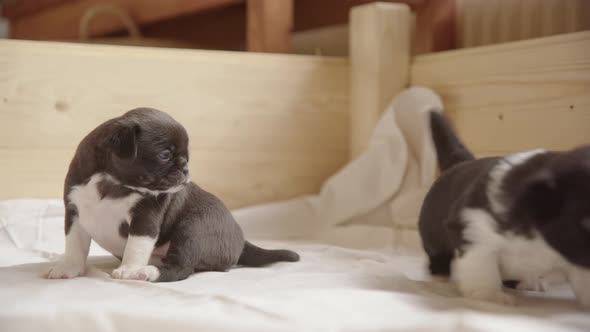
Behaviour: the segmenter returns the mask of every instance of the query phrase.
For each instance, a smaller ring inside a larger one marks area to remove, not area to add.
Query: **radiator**
[[[590,0],[457,0],[456,35],[456,46],[460,48],[478,46],[552,35],[586,30],[590,30]]]

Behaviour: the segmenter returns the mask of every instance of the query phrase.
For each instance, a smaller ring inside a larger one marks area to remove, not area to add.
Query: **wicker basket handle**
[[[84,13],[80,21],[79,32],[79,38],[84,41],[89,39],[89,27],[93,19],[99,14],[108,13],[118,18],[125,27],[129,35],[134,38],[141,38],[141,34],[137,25],[126,11],[117,6],[109,4],[98,4],[87,9]]]

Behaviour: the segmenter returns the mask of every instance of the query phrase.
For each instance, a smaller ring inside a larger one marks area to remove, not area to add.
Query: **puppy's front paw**
[[[51,279],[67,279],[74,278],[80,276],[84,274],[85,266],[83,265],[70,263],[61,261],[56,265],[50,268],[46,275],[46,278]]]
[[[113,271],[111,276],[115,279],[131,280],[154,281],[158,279],[160,273],[158,268],[154,266],[150,265],[145,266],[135,265],[122,265]]]
[[[475,290],[477,291],[472,291],[465,294],[466,297],[477,300],[492,302],[505,305],[516,305],[516,300],[514,296],[506,293],[500,290]]]

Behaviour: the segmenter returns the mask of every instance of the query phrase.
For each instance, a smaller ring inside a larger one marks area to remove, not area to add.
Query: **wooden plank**
[[[179,50],[19,41],[0,41],[0,184],[0,199],[29,197],[36,198],[60,197],[66,167],[79,140],[98,124],[129,109],[141,106],[155,107],[167,111],[185,125],[191,137],[191,169],[197,182],[221,196],[232,208],[316,192],[324,179],[342,166],[348,158],[348,63],[345,59],[301,56]]]
[[[228,50],[235,50],[244,51],[246,48],[246,2],[240,4],[228,6],[213,10],[185,15],[147,25],[141,26],[141,31],[146,38],[142,40],[157,38],[188,42],[195,49]]]
[[[350,24],[350,42],[351,80],[351,135],[351,158],[355,157],[365,150],[374,128],[382,113],[395,95],[406,87],[408,81],[411,46],[412,19],[409,7],[403,4],[374,3],[356,7],[351,11]]]
[[[561,150],[584,144],[590,144],[590,32],[576,33],[497,45],[445,52],[415,57],[411,68],[411,84],[431,87],[441,95],[448,114],[455,124],[460,135],[469,147],[479,155],[495,155],[536,148]]]
[[[1,15],[8,18],[15,18],[33,13],[54,6],[67,2],[76,1],[74,0],[38,0],[34,1],[26,0],[5,0],[0,2],[2,4]]]
[[[290,36],[293,25],[293,0],[247,0],[247,50],[254,52],[288,53],[290,50]]]
[[[413,54],[421,54],[446,50],[455,49],[455,10],[456,0],[439,0],[435,1],[428,1],[416,11],[416,18],[415,31],[413,43]]]
[[[55,7],[33,13],[29,15],[17,18],[11,21],[11,37],[18,39],[51,40],[78,39],[78,35],[80,20],[84,13],[94,5],[105,3],[101,0],[78,0],[64,3]],[[143,0],[139,2],[135,0],[117,0],[108,2],[114,4],[127,11],[138,25],[154,22],[179,15],[202,11],[242,2],[244,0],[169,0],[165,1],[157,0]],[[91,35],[98,36],[117,31],[122,30],[123,26],[116,17],[105,15],[95,19],[90,27]]]

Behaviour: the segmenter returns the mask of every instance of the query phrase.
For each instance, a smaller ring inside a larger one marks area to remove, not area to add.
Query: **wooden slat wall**
[[[494,155],[541,147],[560,150],[583,144],[590,144],[590,32],[575,33],[497,45],[445,52],[414,57],[411,69],[411,84],[431,87],[442,96],[448,114],[467,145],[479,155]]]
[[[101,122],[138,106],[147,106],[166,110],[186,126],[191,138],[191,168],[195,182],[217,194],[233,207],[287,198],[317,191],[322,181],[343,165],[348,157],[348,121],[349,95],[348,63],[345,59],[312,57],[215,52],[16,41],[0,41],[0,199],[60,197],[67,166],[77,144],[82,137]]]
[[[293,28],[293,4],[294,0],[247,0],[247,33],[246,38],[248,51],[255,52],[284,53],[289,53],[290,49],[290,35]]]
[[[590,1],[586,0],[456,0],[456,8],[457,12],[456,43],[458,47],[465,48],[500,43],[581,31],[590,30]]]

